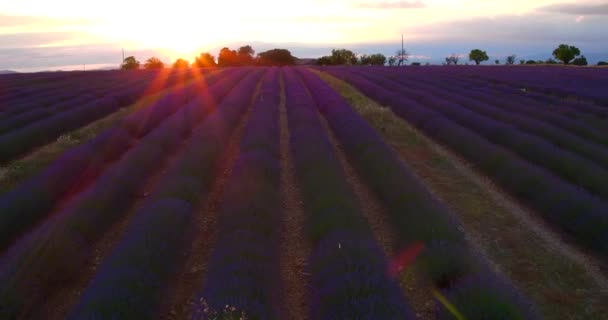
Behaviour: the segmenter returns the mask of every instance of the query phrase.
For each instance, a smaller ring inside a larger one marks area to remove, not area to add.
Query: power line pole
[[[400,61],[399,65],[402,65],[400,64],[404,63],[404,57],[405,53],[404,48],[404,37],[402,32],[402,39],[400,55]]]
[[[125,60],[124,53],[124,48],[122,48],[122,59],[121,63],[120,65],[122,70],[122,65],[123,65]]]

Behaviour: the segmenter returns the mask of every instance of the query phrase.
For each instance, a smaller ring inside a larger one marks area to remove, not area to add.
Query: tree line
[[[251,45],[244,45],[235,50],[225,47],[220,50],[217,59],[212,54],[205,52],[194,58],[193,63],[179,57],[172,65],[173,68],[190,68],[240,66],[276,66],[295,65],[297,60],[288,49],[274,49],[256,54]],[[333,49],[330,55],[320,57],[313,62],[318,65],[379,65],[398,66],[405,65],[411,55],[404,49],[399,49],[394,56],[387,57],[381,53],[356,55],[353,51],[345,49]],[[561,43],[552,53],[553,58],[545,60],[519,60],[519,64],[558,64],[584,66],[588,65],[588,61],[577,47]],[[468,55],[468,61],[472,61],[477,65],[489,60],[487,52],[480,49],[472,49]],[[154,56],[145,61],[142,68],[149,69],[161,69],[166,67],[162,61]],[[141,64],[135,57],[131,56],[124,59],[121,69],[129,70],[141,68]],[[444,65],[457,65],[464,56],[455,54],[445,57]],[[504,61],[504,65],[512,65],[516,63],[517,56],[513,54],[506,57]],[[599,61],[598,66],[607,65],[607,62]],[[501,60],[494,60],[495,65],[501,64]],[[410,65],[421,65],[417,61]]]
[[[179,58],[173,63],[171,67],[176,69],[212,67],[218,66],[220,67],[237,66],[277,66],[294,65],[297,59],[286,49],[274,49],[262,52],[255,55],[255,52],[251,46],[247,45],[234,50],[225,47],[220,50],[216,61],[215,56],[208,52],[204,52],[194,58],[192,65],[187,59]],[[119,67],[124,70],[136,70],[142,67],[141,62],[137,60],[134,56],[128,56]],[[165,63],[156,57],[151,57],[144,62],[143,69],[162,69],[166,67]]]
[[[521,65],[525,64],[529,65],[534,64],[559,64],[559,62],[565,65],[585,66],[589,64],[585,56],[580,54],[581,52],[579,48],[565,44],[560,44],[552,53],[552,57],[544,61],[542,60],[518,60]],[[474,61],[478,66],[481,62],[489,60],[488,52],[478,49],[472,49],[468,56],[469,61]],[[445,58],[444,65],[457,65],[461,56],[453,54]],[[509,65],[515,64],[517,56],[513,54],[506,57],[504,63],[504,64]],[[606,62],[601,61],[596,65],[600,66],[606,64]],[[496,65],[500,64],[500,60],[493,61]]]

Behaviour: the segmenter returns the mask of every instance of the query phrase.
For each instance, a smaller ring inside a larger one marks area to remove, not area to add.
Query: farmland
[[[608,69],[553,67],[443,67],[248,67],[172,70],[71,72],[5,75],[0,78],[0,319],[345,319],[600,319],[608,314],[608,112]]]

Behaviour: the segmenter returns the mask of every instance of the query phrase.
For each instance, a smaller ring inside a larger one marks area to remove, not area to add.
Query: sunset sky
[[[400,44],[401,33],[405,35],[406,47],[413,56],[412,60],[438,62],[451,53],[464,54],[474,47],[487,50],[490,56],[498,59],[510,54],[516,54],[521,57],[539,55],[549,59],[552,49],[563,42],[578,46],[584,54],[608,54],[608,1],[582,1],[560,2],[548,0],[473,1],[467,0],[376,1],[268,0],[198,1],[178,0],[158,2],[149,1],[1,0],[0,5],[0,69],[29,71],[72,67],[87,64],[93,67],[120,63],[121,47],[142,61],[154,54],[167,62],[179,57],[190,59],[198,52],[209,51],[216,56],[219,48],[226,45],[234,47],[241,44],[250,44],[258,51],[278,47],[290,49],[297,57],[315,57],[325,54],[333,47],[344,47],[360,53],[382,52],[387,55],[393,54]]]

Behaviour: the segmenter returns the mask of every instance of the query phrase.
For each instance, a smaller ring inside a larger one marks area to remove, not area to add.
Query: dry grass
[[[462,223],[469,240],[480,253],[489,258],[496,269],[505,274],[533,300],[547,319],[601,319],[608,314],[608,293],[602,285],[605,275],[593,272],[585,262],[575,258],[564,249],[569,247],[557,239],[558,243],[538,232],[537,228],[545,228],[530,212],[505,195],[486,178],[480,176],[463,161],[426,137],[403,120],[368,98],[346,83],[324,73],[318,73],[326,82],[343,95],[356,111],[381,133],[385,140],[415,172],[433,193],[452,208]]]
[[[50,164],[60,155],[65,151],[75,146],[83,144],[97,136],[98,134],[114,125],[119,121],[129,114],[141,108],[148,106],[162,96],[171,89],[167,89],[157,93],[143,98],[131,105],[123,108],[101,119],[94,121],[86,126],[60,136],[57,140],[33,151],[27,155],[19,159],[15,160],[0,168],[0,194],[7,192],[20,183],[41,171]]]

